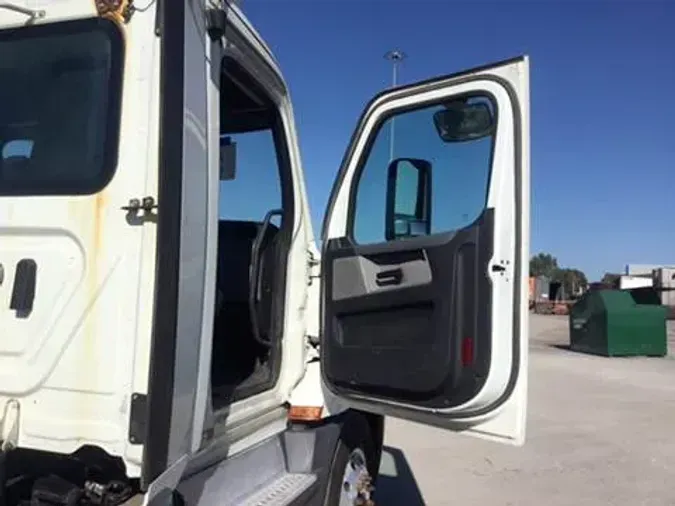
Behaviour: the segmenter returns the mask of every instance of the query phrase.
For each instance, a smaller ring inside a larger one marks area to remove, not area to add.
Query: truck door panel
[[[324,223],[322,265],[322,375],[328,394],[357,409],[404,418],[512,443],[524,441],[527,370],[527,268],[529,241],[529,111],[528,60],[524,57],[380,93],[366,108],[348,150],[332,192]]]

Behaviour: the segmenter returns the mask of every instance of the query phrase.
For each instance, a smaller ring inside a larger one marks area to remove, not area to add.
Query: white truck
[[[315,244],[290,97],[280,69],[269,48],[236,6],[209,0],[0,0],[0,506],[157,504],[222,505],[371,505],[387,415],[515,445],[524,441],[527,382],[529,203],[529,68],[526,56],[393,89],[375,96],[364,109],[336,177],[323,223],[321,252]]]

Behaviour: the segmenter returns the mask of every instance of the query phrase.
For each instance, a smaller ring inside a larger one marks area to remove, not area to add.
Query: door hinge
[[[157,212],[152,211],[158,209],[158,205],[153,196],[146,196],[141,199],[137,198],[131,198],[126,206],[121,206],[122,210],[126,211],[126,220],[131,225],[143,225],[144,223],[157,221]]]
[[[133,393],[131,397],[128,435],[128,439],[131,444],[144,444],[145,440],[147,421],[147,395],[137,393]]]
[[[309,273],[308,280],[308,284],[312,284],[314,279],[318,279],[320,276],[320,271],[321,263],[319,259],[318,260],[311,250],[307,250],[308,258]]]
[[[0,413],[0,452],[7,452],[17,447],[18,445],[20,414],[20,404],[18,400],[12,399],[6,402],[2,413]]]
[[[146,213],[158,208],[158,205],[155,201],[154,197],[150,196],[146,196],[141,199],[135,198],[130,199],[128,204],[120,208],[130,213],[138,213],[141,211],[146,212]]]

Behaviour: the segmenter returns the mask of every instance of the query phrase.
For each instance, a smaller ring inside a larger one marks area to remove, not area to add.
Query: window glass
[[[489,183],[495,127],[495,116],[493,104],[487,97],[472,97],[467,104],[482,104],[488,116],[465,113],[462,122],[452,123],[454,116],[446,115],[456,130],[447,135],[437,118],[450,108],[441,104],[399,113],[384,121],[374,135],[374,140],[366,157],[357,185],[355,212],[353,216],[353,236],[357,243],[366,244],[387,241],[386,226],[387,193],[390,161],[401,158],[414,159],[430,164],[429,177],[431,187],[430,234],[454,231],[469,226],[479,217],[485,208]],[[423,211],[424,205],[416,206],[417,201],[424,198],[424,192],[420,192],[418,174],[412,165],[405,161],[399,163],[394,191],[396,219],[415,216],[417,209]],[[403,223],[414,236],[424,233],[425,227],[417,222],[411,224]],[[396,222],[394,228],[399,231],[403,222]],[[451,137],[460,133],[466,138]],[[489,123],[481,122],[486,118]]]
[[[46,195],[94,193],[105,185],[115,170],[119,115],[122,55],[122,38],[113,22],[97,19],[23,28],[0,34],[0,120],[0,195]]]
[[[417,197],[419,186],[417,171],[413,165],[404,161],[399,166],[396,180],[395,193],[396,213],[408,216],[414,216],[416,212]]]
[[[277,152],[272,129],[268,128],[260,130],[232,135],[228,135],[236,145],[236,174],[234,179],[220,182],[220,220],[249,221],[262,221],[265,215],[269,210],[282,208],[282,194]]]

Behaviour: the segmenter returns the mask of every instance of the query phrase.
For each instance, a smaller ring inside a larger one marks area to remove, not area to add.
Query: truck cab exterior
[[[391,90],[374,97],[366,107],[346,151],[326,210],[319,251],[311,222],[289,91],[272,53],[238,8],[225,2],[158,1],[142,7],[125,0],[14,0],[0,6],[0,305],[0,506],[33,503],[103,504],[178,502],[195,504],[357,504],[369,498],[379,461],[386,415],[514,444],[524,441],[527,379],[527,264],[529,245],[529,129],[528,60],[524,57]],[[389,152],[389,137],[395,119],[398,145]]]

